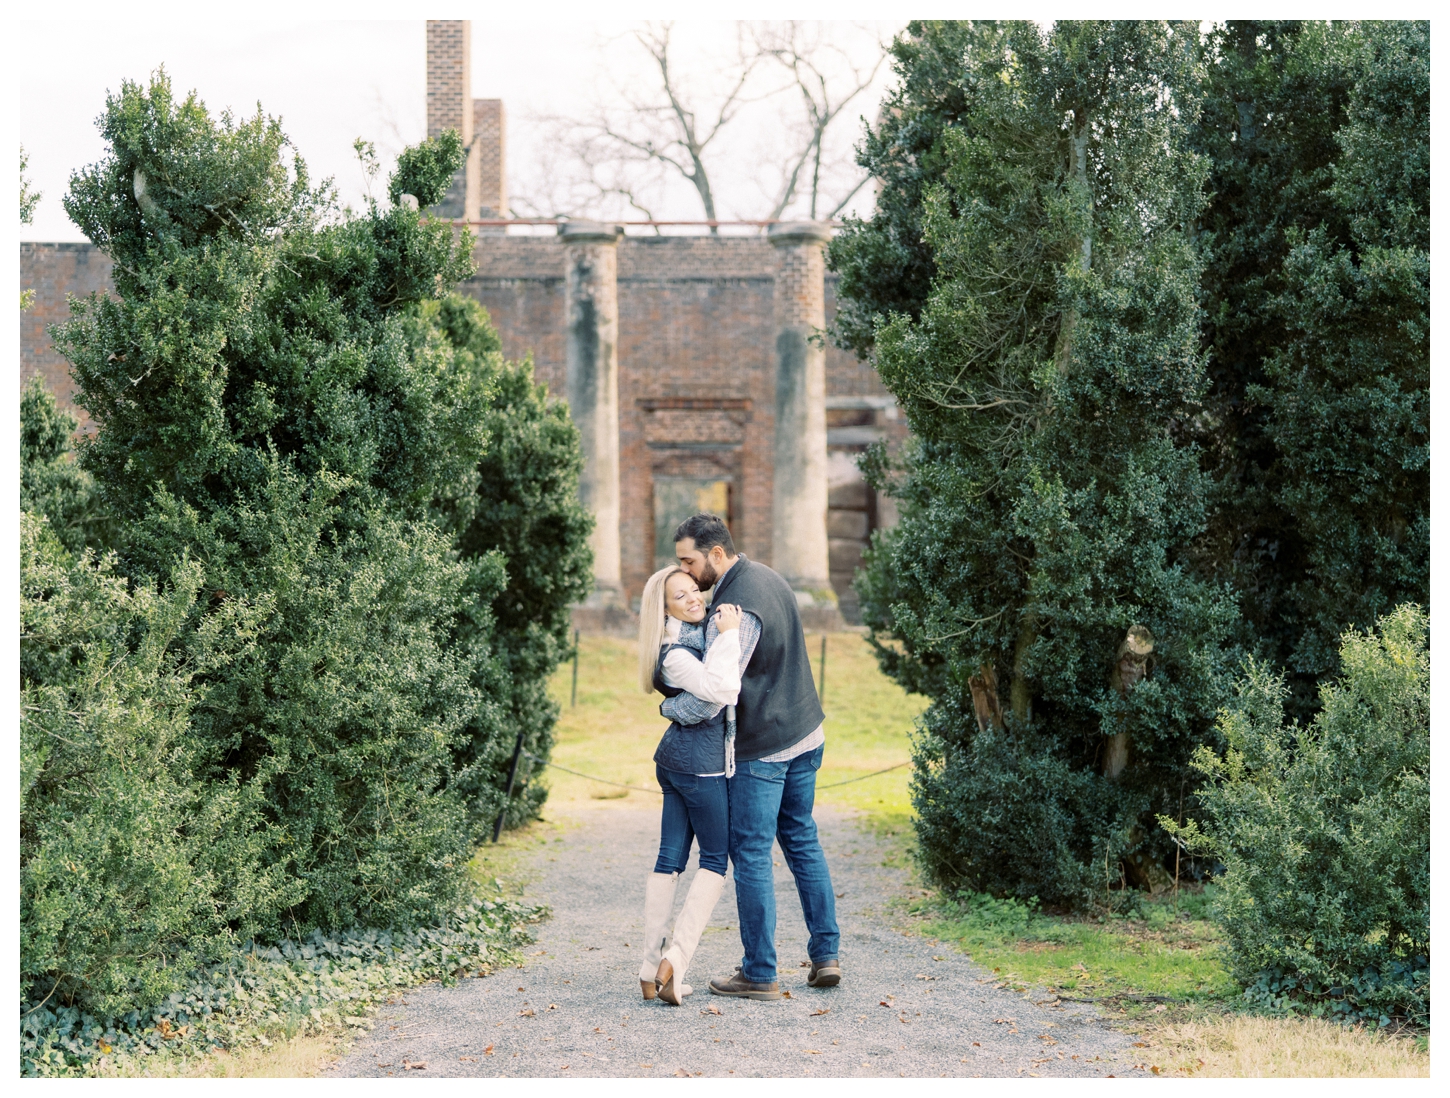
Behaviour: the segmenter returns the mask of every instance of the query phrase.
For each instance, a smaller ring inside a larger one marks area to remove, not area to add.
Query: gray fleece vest
[[[813,732],[825,718],[816,691],[795,595],[784,578],[768,567],[751,561],[742,554],[716,585],[712,605],[734,603],[761,619],[762,634],[742,677],[742,685],[736,709],[737,729],[735,750],[737,762],[754,760],[785,750]]]

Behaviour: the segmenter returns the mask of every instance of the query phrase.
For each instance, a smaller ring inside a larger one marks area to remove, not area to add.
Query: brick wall
[[[508,216],[508,204],[506,166],[506,131],[504,105],[501,99],[473,99],[473,135],[479,169],[479,193],[477,218],[486,219],[504,218]]]
[[[624,587],[629,598],[637,597],[653,565],[655,477],[694,477],[729,481],[733,531],[741,548],[754,558],[770,563],[774,386],[774,299],[778,252],[761,237],[625,237],[618,246],[621,544]],[[565,359],[565,249],[556,237],[487,237],[479,239],[475,252],[479,271],[461,288],[488,309],[510,359],[533,355],[538,379],[563,399]],[[843,612],[851,613],[850,574],[866,542],[860,532],[890,521],[880,501],[860,483],[851,460],[875,437],[897,444],[906,434],[905,423],[870,365],[828,344],[826,351],[827,428],[831,475],[831,565],[833,586],[843,597]],[[52,347],[43,327],[67,316],[66,295],[109,289],[111,262],[90,244],[21,244],[21,286],[36,288],[36,303],[21,319],[21,381],[38,372],[66,404],[74,388],[65,364]],[[835,314],[835,278],[826,275],[826,322]]]
[[[769,564],[771,555],[775,279],[781,256],[763,237],[627,237],[618,244],[621,513],[622,580],[628,597],[637,597],[654,563],[653,483],[656,477],[695,477],[730,481],[733,535],[742,551]],[[475,252],[479,271],[463,288],[490,311],[508,358],[533,357],[538,378],[562,399],[564,379],[564,247],[552,236],[481,239]],[[870,365],[828,344],[826,354],[828,441],[836,483],[831,488],[832,580],[849,613],[855,605],[846,588],[866,541],[859,527],[875,528],[885,517],[850,462],[876,436],[897,444],[906,432],[889,394]],[[826,323],[834,316],[836,278],[826,275]]]
[[[39,375],[61,404],[81,419],[83,428],[90,423],[85,412],[74,404],[75,385],[68,364],[54,348],[47,327],[69,318],[68,295],[80,298],[97,291],[109,292],[112,288],[110,259],[89,243],[21,243],[20,248],[20,287],[35,289],[35,301],[20,317],[20,363],[19,380],[22,388],[32,376]]]

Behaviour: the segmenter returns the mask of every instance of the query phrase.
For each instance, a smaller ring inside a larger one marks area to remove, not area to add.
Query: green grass
[[[906,903],[921,933],[956,945],[989,970],[1000,984],[1018,989],[1043,987],[1064,998],[1103,1002],[1131,1015],[1221,1006],[1240,990],[1226,968],[1221,934],[1207,916],[1210,894],[1201,888],[1183,888],[1176,909],[1171,893],[1158,897],[1142,896],[1127,913],[1090,916],[1045,915],[1030,904],[975,894],[949,899],[929,891]]]

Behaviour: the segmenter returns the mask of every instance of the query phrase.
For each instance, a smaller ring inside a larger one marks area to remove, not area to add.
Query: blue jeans
[[[793,874],[809,934],[808,957],[817,962],[838,956],[839,938],[831,879],[812,815],[816,775],[822,760],[823,746],[785,762],[741,762],[730,782],[730,855],[735,867],[736,894],[744,956],[741,967],[745,979],[759,983],[776,983],[778,962],[775,946],[776,913],[772,852],[773,839],[779,841],[788,869]]]
[[[729,836],[729,801],[726,779],[722,776],[697,776],[665,769],[657,765],[656,772],[663,794],[660,848],[654,873],[682,873],[687,865],[693,840],[699,839],[699,867],[722,875],[726,873]]]

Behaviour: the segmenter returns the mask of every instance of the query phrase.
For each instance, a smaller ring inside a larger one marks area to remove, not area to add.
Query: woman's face
[[[699,622],[707,615],[704,600],[694,579],[686,573],[681,572],[671,575],[665,582],[665,606],[667,614],[685,622]]]

